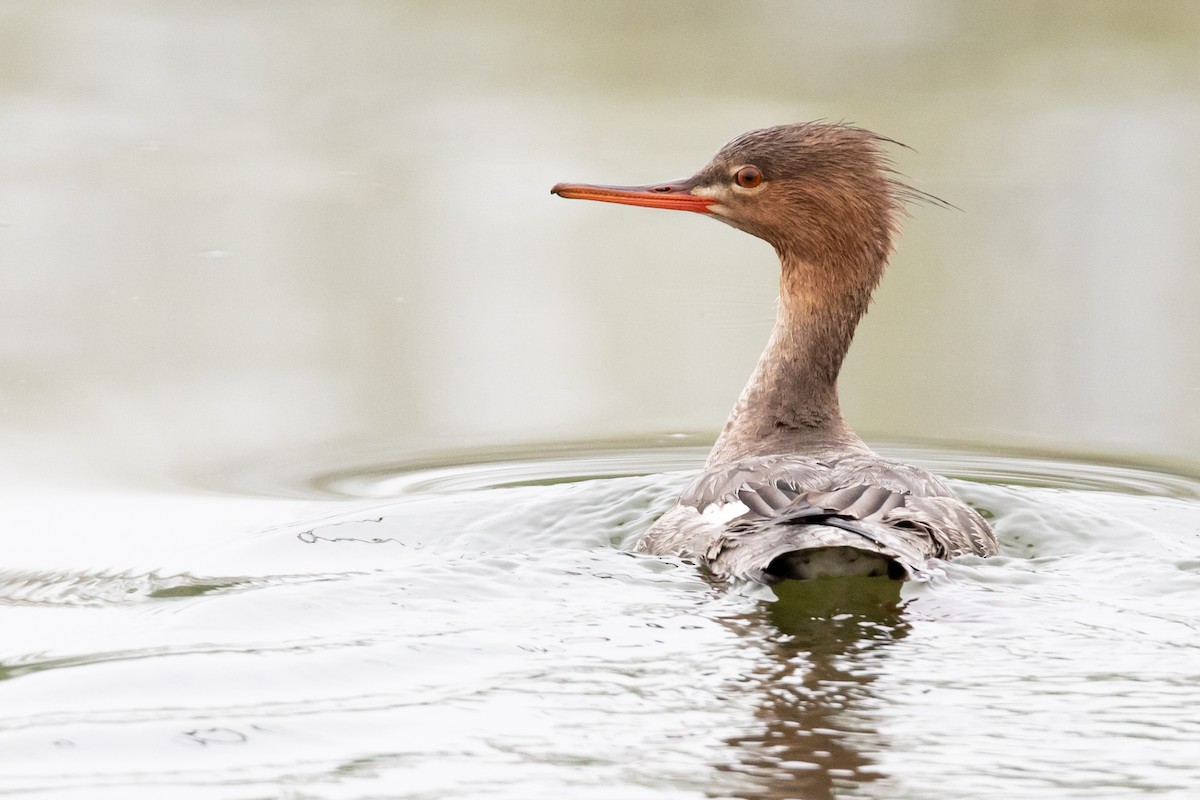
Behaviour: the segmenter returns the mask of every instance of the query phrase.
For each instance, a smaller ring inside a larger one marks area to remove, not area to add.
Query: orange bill
[[[709,207],[717,202],[712,198],[691,194],[696,182],[692,178],[674,182],[637,186],[613,186],[566,183],[560,183],[551,188],[551,193],[569,199],[580,199],[657,208],[708,213]]]

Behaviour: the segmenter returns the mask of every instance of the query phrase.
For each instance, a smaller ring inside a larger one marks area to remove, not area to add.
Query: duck
[[[836,384],[857,327],[885,271],[910,202],[942,202],[908,185],[897,174],[887,153],[895,141],[854,125],[821,121],[776,126],[744,133],[721,148],[709,163],[689,178],[640,186],[558,183],[550,191],[559,197],[701,213],[768,242],[778,254],[780,273],[776,317],[769,340],[699,473],[670,508],[642,536],[634,549],[643,554],[674,557],[700,564],[715,580],[773,585],[788,580],[864,576],[900,581],[929,578],[941,561],[967,555],[986,557],[998,553],[996,536],[980,513],[955,496],[944,479],[918,467],[879,456],[853,431],[841,412]]]

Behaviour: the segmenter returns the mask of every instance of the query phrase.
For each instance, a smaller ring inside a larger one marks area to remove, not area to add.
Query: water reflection
[[[745,797],[789,798],[802,797],[811,800],[831,798],[848,785],[870,783],[882,777],[871,754],[884,747],[870,711],[881,702],[872,689],[889,646],[907,635],[909,627],[903,616],[899,582],[865,579],[829,579],[778,586],[779,602],[766,604],[760,612],[729,619],[745,636],[761,640],[764,652],[755,670],[745,677],[741,689],[759,695],[755,716],[758,727],[726,740],[736,753],[735,762],[717,767],[753,775],[759,786]]]

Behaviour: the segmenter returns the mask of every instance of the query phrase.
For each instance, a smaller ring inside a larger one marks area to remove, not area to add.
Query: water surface
[[[634,539],[673,499],[702,460],[702,447],[562,451],[552,459],[515,459],[509,450],[481,462],[416,471],[389,470],[385,465],[309,476],[294,488],[305,500],[245,497],[241,523],[266,513],[293,513],[293,523],[256,526],[237,523],[228,498],[169,498],[207,528],[175,530],[153,495],[129,497],[119,509],[133,532],[152,528],[168,552],[185,553],[155,571],[53,569],[67,559],[32,545],[23,551],[30,568],[0,572],[0,613],[8,633],[0,654],[0,791],[41,796],[399,797],[1187,797],[1198,774],[1196,618],[1200,618],[1200,482],[1156,471],[926,449],[890,448],[886,454],[937,468],[954,477],[954,489],[993,520],[1002,556],[953,562],[924,585],[848,580],[792,584],[778,596],[712,586],[692,565],[630,552]],[[114,539],[108,546],[108,564],[147,557]]]

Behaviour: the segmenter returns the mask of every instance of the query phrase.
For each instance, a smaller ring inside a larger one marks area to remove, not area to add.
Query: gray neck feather
[[[815,266],[781,250],[780,294],[775,325],[768,343],[709,456],[708,468],[750,456],[789,453],[817,455],[866,447],[843,420],[838,402],[837,379],[856,327],[869,304],[871,292],[882,273],[885,261],[880,255],[854,265],[836,264]]]

